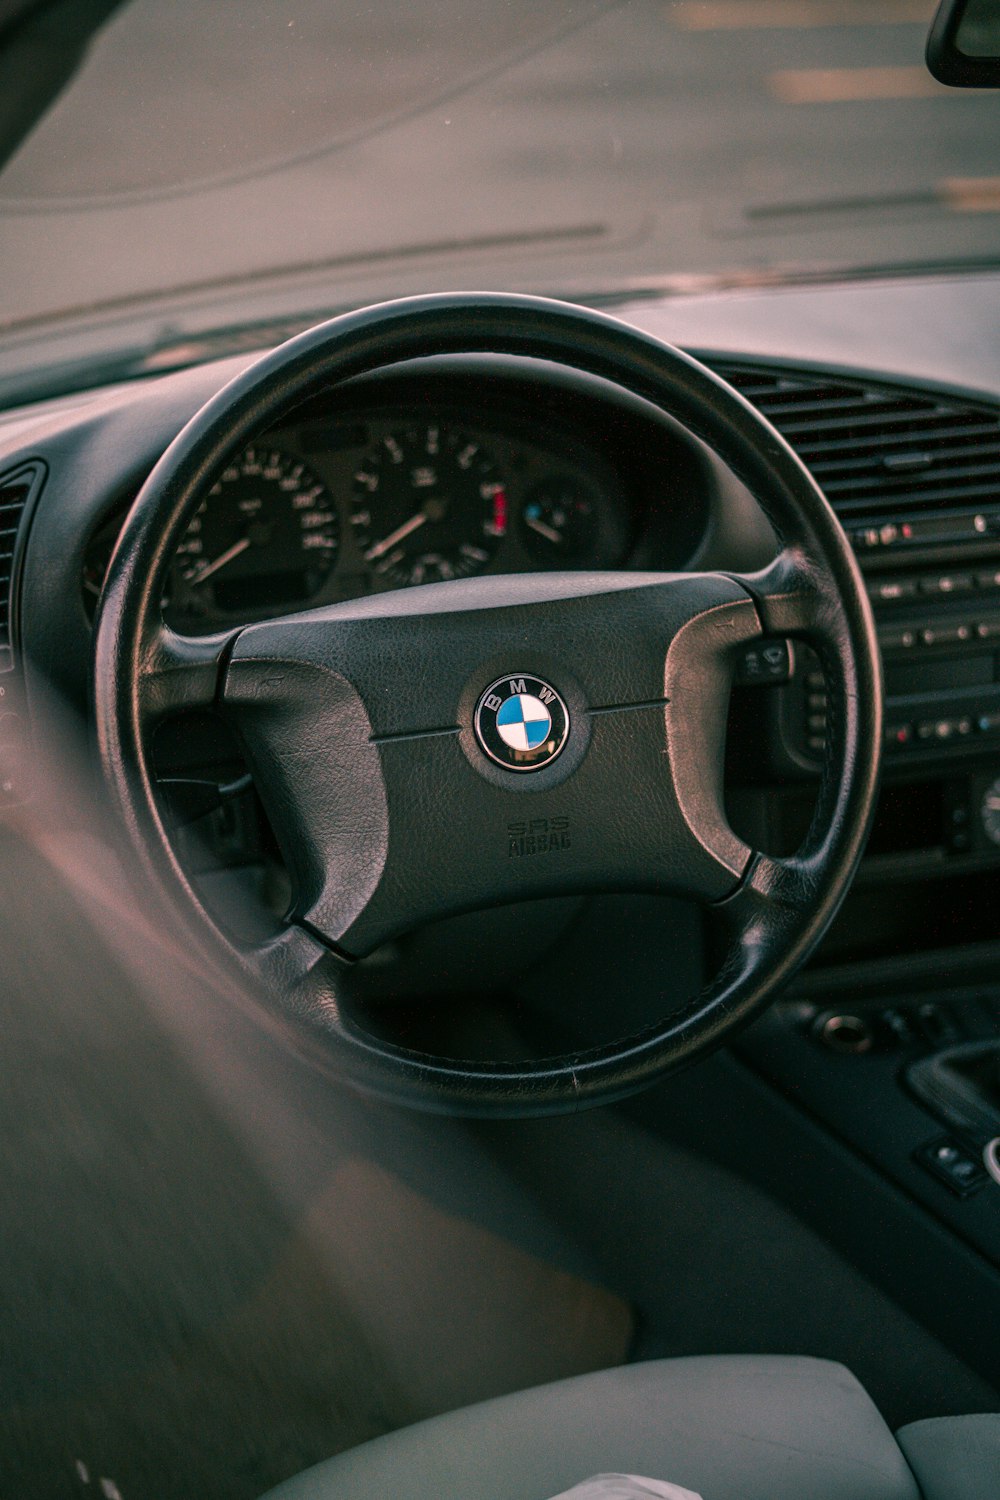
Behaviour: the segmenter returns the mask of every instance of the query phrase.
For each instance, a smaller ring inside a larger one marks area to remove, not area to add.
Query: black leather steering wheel
[[[135,853],[156,885],[215,934],[247,985],[325,1044],[342,1073],[384,1095],[419,1106],[474,1113],[545,1113],[624,1096],[713,1045],[763,1006],[820,939],[844,895],[864,844],[876,788],[881,732],[880,665],[870,608],[849,544],[825,499],[789,446],[745,400],[693,359],[606,316],[546,300],[510,295],[451,295],[409,299],[342,316],[289,341],[236,377],[188,423],[149,476],[128,517],[105,584],[96,633],[94,679],[97,732],[104,771]],[[755,494],[782,542],[778,558],[760,574],[553,573],[459,580],[371,596],[196,640],[178,636],[162,622],[160,603],[171,557],[197,507],[228,459],[303,400],[376,368],[430,354],[479,352],[543,358],[603,377],[660,406],[710,446]],[[726,934],[724,962],[703,992],[642,1033],[593,1050],[526,1063],[456,1061],[396,1047],[365,1031],[340,1000],[345,966],[399,932],[460,911],[527,898],[611,890],[673,892],[712,904]],[[166,714],[210,705],[234,723],[293,878],[296,901],[280,937],[242,946],[215,930],[172,847],[150,764],[151,731]],[[802,848],[786,860],[755,853],[730,830],[723,809],[723,747],[734,663],[744,644],[762,634],[803,639],[820,654],[829,688],[828,746],[815,815]],[[544,841],[545,857],[522,858],[525,837]]]

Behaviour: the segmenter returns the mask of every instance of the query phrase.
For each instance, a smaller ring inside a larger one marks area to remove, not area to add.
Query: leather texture
[[[751,850],[727,830],[723,808],[722,769],[730,681],[740,644],[760,633],[756,610],[744,591],[725,575],[578,572],[475,579],[377,595],[244,629],[235,644],[226,675],[223,706],[238,727],[261,796],[295,879],[298,918],[351,957],[362,956],[396,935],[442,917],[513,901],[611,889],[669,891],[712,901],[732,893],[747,865]],[[524,671],[553,683],[569,705],[569,742],[556,762],[527,779],[489,763],[472,734],[475,704],[490,678]],[[516,819],[558,820],[569,836],[557,859],[511,859],[508,829]],[[664,681],[664,640],[680,660]],[[686,807],[679,804],[675,782],[688,788]]]
[[[267,1500],[461,1500],[545,1500],[599,1472],[626,1471],[668,1480],[713,1500],[920,1500],[912,1474],[875,1406],[855,1378],[840,1364],[798,1357],[718,1356],[649,1362],[589,1375],[476,1405],[374,1441],[305,1472],[270,1492]]]
[[[897,1434],[897,1441],[917,1478],[924,1500],[996,1500],[1000,1493],[1000,1415],[986,1414],[923,1420],[904,1427]]]

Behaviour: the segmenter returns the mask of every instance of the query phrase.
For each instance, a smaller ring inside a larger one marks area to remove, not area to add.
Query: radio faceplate
[[[884,751],[889,763],[1000,748],[1000,553],[994,543],[985,557],[982,532],[975,532],[963,548],[935,549],[907,547],[904,559],[892,539],[875,547],[854,539],[875,615],[885,677]],[[826,687],[817,659],[801,652],[793,689],[798,698],[790,722],[797,752],[818,766],[826,743]],[[899,521],[892,526],[896,534],[908,523]]]

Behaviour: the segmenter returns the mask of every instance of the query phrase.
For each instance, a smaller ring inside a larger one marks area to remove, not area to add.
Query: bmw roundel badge
[[[548,683],[534,676],[510,674],[493,682],[482,694],[476,708],[474,724],[477,738],[488,756],[506,769],[517,771],[535,771],[551,763],[564,747],[569,731],[569,713],[561,697]]]

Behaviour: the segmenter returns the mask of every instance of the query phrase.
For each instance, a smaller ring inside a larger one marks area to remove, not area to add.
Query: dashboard
[[[694,351],[759,406],[798,451],[841,515],[866,576],[882,640],[888,697],[883,791],[866,861],[827,953],[836,961],[992,939],[1000,878],[1000,276],[981,274],[652,300],[621,311],[636,326]],[[564,568],[754,570],[773,554],[774,536],[746,488],[671,418],[591,377],[536,362],[481,355],[422,359],[316,397],[233,459],[211,485],[173,563],[163,609],[173,627],[192,636],[363,595],[455,577]],[[0,803],[25,796],[33,697],[53,693],[86,721],[93,609],[125,514],[154,463],[192,414],[247,363],[240,357],[0,416],[0,516],[11,539],[11,584],[0,644],[0,750],[12,766]],[[750,661],[734,696],[729,765],[732,823],[755,848],[792,848],[808,823],[826,732],[825,684],[818,662],[794,651],[774,664]],[[237,750],[207,725],[186,725],[163,738],[164,776],[239,783]]]

